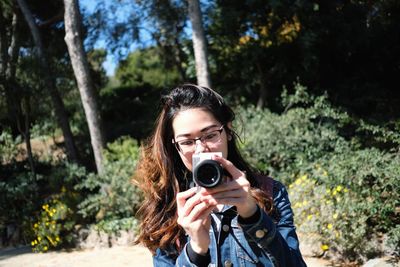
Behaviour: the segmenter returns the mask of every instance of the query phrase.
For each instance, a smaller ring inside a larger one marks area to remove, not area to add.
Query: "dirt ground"
[[[140,246],[115,246],[111,248],[102,248],[80,251],[76,250],[68,252],[50,252],[42,254],[32,253],[30,248],[26,247],[0,250],[0,267],[94,267],[129,267],[133,266],[144,267],[152,267],[152,262],[151,255],[148,250]],[[305,257],[308,267],[324,267],[331,266],[328,262],[320,259]]]

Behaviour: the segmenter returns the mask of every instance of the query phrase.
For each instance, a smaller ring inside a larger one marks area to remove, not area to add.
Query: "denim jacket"
[[[227,267],[236,266],[248,267],[253,266],[284,267],[302,267],[306,265],[302,258],[299,248],[299,242],[295,230],[293,219],[293,214],[286,189],[280,182],[274,181],[273,197],[275,214],[271,217],[260,209],[260,215],[258,221],[253,224],[241,224],[234,207],[227,207],[221,212],[219,217],[220,221],[217,226],[213,215],[213,223],[214,227],[210,227],[210,244],[209,248],[211,259],[211,263],[207,266],[218,267],[223,266]],[[187,251],[188,242],[179,255],[175,256],[165,250],[157,249],[156,253],[153,257],[153,264],[155,267],[184,266],[198,266],[190,261]]]

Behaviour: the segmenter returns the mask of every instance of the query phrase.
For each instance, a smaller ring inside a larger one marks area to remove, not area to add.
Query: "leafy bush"
[[[30,223],[30,216],[37,207],[36,201],[39,197],[39,188],[38,183],[43,177],[39,175],[34,176],[29,170],[26,162],[17,159],[22,152],[19,146],[22,140],[19,136],[14,139],[7,128],[0,135],[0,230],[3,234],[2,241],[6,243],[10,241],[15,242],[20,240],[7,240],[14,232],[7,232],[10,225],[15,229],[15,233],[19,233],[22,239],[29,239],[30,233],[29,229]]]
[[[239,109],[239,113],[246,124],[246,134],[243,149],[245,156],[260,169],[288,185],[297,226],[314,244],[318,243],[323,251],[332,256],[336,255],[343,259],[362,261],[381,253],[400,251],[399,232],[395,225],[400,223],[399,215],[400,203],[400,186],[398,182],[398,176],[400,172],[399,134],[385,127],[370,124],[351,117],[344,112],[334,108],[328,103],[325,96],[315,97],[310,96],[302,85],[296,85],[297,92],[293,95],[283,94],[283,103],[286,108],[282,114],[276,114],[252,107]]]
[[[8,225],[13,225],[21,235],[21,239],[28,240],[31,235],[30,227],[31,223],[31,216],[38,206],[37,199],[39,199],[39,191],[38,180],[40,176],[35,177],[26,170],[26,173],[16,173],[13,175],[4,177],[0,177],[0,229],[4,234]],[[8,235],[13,233],[7,233]]]
[[[41,206],[34,213],[31,225],[32,238],[31,245],[34,252],[45,252],[51,249],[55,249],[68,246],[73,246],[76,240],[75,225],[82,223],[82,219],[77,212],[77,206],[81,201],[83,192],[79,192],[74,189],[75,185],[86,177],[87,174],[86,169],[75,164],[64,163],[56,166],[51,166],[50,172],[46,174],[43,179],[46,181],[46,185],[42,187],[41,195],[43,200],[35,202]]]
[[[15,141],[12,137],[10,132],[6,130],[4,130],[0,135],[0,165],[5,164],[15,161],[16,157],[20,152],[20,149],[18,148],[18,144],[21,143],[21,139],[19,136]]]
[[[96,223],[98,228],[107,232],[127,229],[135,223],[127,219],[133,218],[141,201],[141,195],[138,189],[131,184],[130,181],[139,153],[138,143],[129,137],[122,137],[110,144],[104,152],[105,160],[104,173],[100,175],[89,174],[87,178],[78,185],[76,189],[83,189],[89,191],[88,196],[79,204],[79,213],[86,218],[92,218]]]
[[[33,241],[30,242],[34,252],[46,252],[51,248],[55,248],[60,247],[64,240],[70,242],[73,240],[72,231],[75,222],[67,219],[72,215],[72,211],[67,205],[56,198],[54,198],[43,204],[38,221],[34,223],[33,230],[35,236]]]

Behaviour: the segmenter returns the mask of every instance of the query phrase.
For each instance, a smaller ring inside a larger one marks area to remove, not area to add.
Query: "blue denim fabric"
[[[274,205],[277,217],[273,219],[263,211],[257,223],[249,225],[241,225],[238,221],[238,216],[231,216],[235,208],[226,209],[223,213],[221,224],[230,226],[225,228],[226,231],[216,232],[211,226],[210,233],[211,240],[210,245],[211,262],[208,266],[233,266],[252,267],[256,266],[277,267],[302,267],[306,265],[302,258],[299,248],[299,242],[295,231],[295,227],[293,221],[293,214],[286,189],[281,183],[274,181]],[[186,246],[178,256],[169,255],[167,251],[158,249],[153,257],[153,264],[155,267],[186,266],[197,266],[189,261]]]

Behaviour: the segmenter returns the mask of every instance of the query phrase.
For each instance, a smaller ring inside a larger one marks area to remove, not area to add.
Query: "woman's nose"
[[[208,151],[208,149],[207,145],[200,140],[196,140],[195,147],[195,154],[196,154]]]

